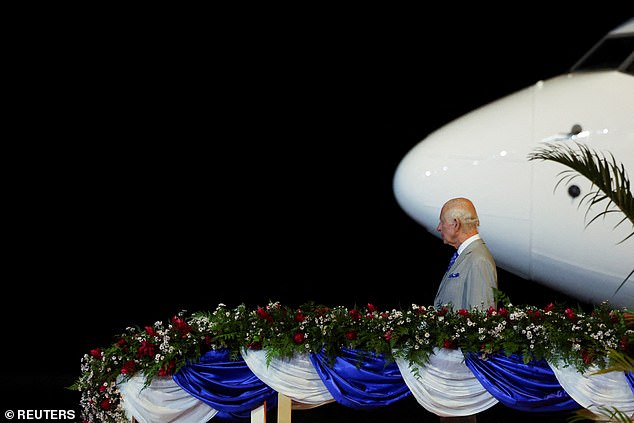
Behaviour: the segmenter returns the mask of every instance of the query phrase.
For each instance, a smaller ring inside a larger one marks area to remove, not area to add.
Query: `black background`
[[[458,12],[458,5],[432,10],[370,8],[250,10],[167,11],[74,11],[61,20],[50,19],[46,11],[19,15],[20,23],[9,38],[7,67],[11,72],[5,173],[6,248],[4,361],[11,392],[24,400],[26,393],[44,390],[53,396],[79,376],[80,359],[90,348],[106,345],[129,325],[168,319],[176,312],[212,309],[219,303],[261,305],[274,300],[294,306],[312,300],[330,305],[376,304],[381,309],[431,303],[452,249],[407,217],[394,200],[391,179],[401,158],[431,131],[473,109],[529,85],[567,71],[604,34],[634,15],[632,6],[582,7],[556,12],[532,6],[509,6],[494,12],[477,9]],[[545,304],[564,296],[500,270],[500,287],[517,303]],[[53,406],[46,399],[28,400],[32,409]]]

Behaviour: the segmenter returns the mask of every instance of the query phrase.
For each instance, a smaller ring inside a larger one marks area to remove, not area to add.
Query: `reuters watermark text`
[[[73,420],[76,418],[76,414],[75,410],[61,410],[41,409],[43,410],[35,409],[20,409],[16,410],[6,410],[4,414],[5,418],[9,420],[44,420],[42,421],[51,420]]]

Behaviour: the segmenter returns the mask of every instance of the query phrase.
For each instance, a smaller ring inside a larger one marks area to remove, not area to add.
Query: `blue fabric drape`
[[[364,353],[349,349],[342,349],[332,366],[328,365],[327,359],[323,352],[316,354],[311,354],[310,358],[317,372],[334,399],[339,403],[345,406],[356,409],[369,409],[388,405],[407,397],[411,392],[405,383],[398,367],[394,361],[388,364],[383,356],[370,353]]]
[[[524,365],[522,356],[513,354],[509,356],[502,354],[495,354],[486,360],[482,360],[474,353],[467,353],[466,358],[466,364],[487,391],[501,403],[512,409],[531,412],[552,412],[572,410],[582,407],[569,396],[557,380],[551,368],[545,360],[534,360]]]
[[[173,377],[174,381],[183,389],[193,396],[219,411],[215,418],[227,420],[237,420],[250,419],[251,410],[257,408],[266,401],[268,410],[277,406],[277,393],[255,376],[242,359],[232,361],[227,350],[216,350],[205,353],[197,362],[184,365]]]
[[[277,404],[277,393],[253,374],[242,358],[232,361],[227,350],[208,351],[197,362],[186,364],[172,378],[181,388],[218,411],[214,419],[236,421],[249,420],[251,411],[266,401],[268,408],[275,408]],[[553,412],[566,411],[582,408],[566,392],[557,380],[546,360],[532,361],[525,365],[521,355],[496,354],[483,361],[474,353],[467,353],[465,363],[485,389],[502,404],[516,410],[532,412]],[[381,355],[343,348],[333,364],[329,365],[325,353],[311,354],[310,359],[316,371],[333,398],[342,405],[356,409],[369,409],[390,405],[412,394],[404,381],[396,363],[390,363]],[[626,372],[626,380],[634,393],[634,373]]]

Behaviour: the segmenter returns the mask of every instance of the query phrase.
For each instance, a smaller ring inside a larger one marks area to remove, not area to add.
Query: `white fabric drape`
[[[499,402],[484,388],[464,362],[464,356],[460,350],[442,349],[435,348],[428,362],[424,366],[410,365],[408,361],[400,358],[396,359],[397,364],[405,382],[418,402],[427,410],[441,417],[464,416],[476,414],[493,406]]]
[[[463,416],[479,413],[499,403],[482,385],[466,365],[464,356],[460,350],[441,349],[436,348],[426,364],[409,366],[409,361],[397,357],[396,362],[404,381],[420,405],[430,412],[442,417]],[[146,388],[144,375],[140,373],[124,382],[121,378],[117,384],[122,397],[122,405],[128,418],[134,418],[141,423],[167,422],[192,423],[207,422],[219,412],[185,391],[170,378],[155,377]],[[288,397],[297,405],[316,406],[335,401],[316,371],[308,354],[295,356],[291,359],[272,359],[268,365],[265,351],[242,350],[242,357],[249,368],[257,377],[274,390]],[[600,412],[602,407],[610,411],[615,408],[627,415],[634,415],[634,394],[623,372],[612,372],[601,374],[593,374],[598,368],[593,368],[582,374],[573,367],[548,363],[564,390],[581,406],[595,412]]]
[[[297,355],[290,359],[274,359],[267,365],[266,351],[262,350],[242,350],[242,357],[249,368],[257,377],[274,390],[290,398],[294,401],[305,404],[318,405],[333,401],[333,397],[328,390],[315,369],[308,355]]]
[[[149,385],[145,387],[145,376],[140,373],[127,380],[118,384],[122,399],[122,404],[127,417],[131,422],[132,416],[140,423],[172,422],[187,423],[197,423],[206,422],[214,417],[219,412],[184,390],[170,377],[154,377]]]
[[[548,362],[559,382],[567,393],[580,405],[596,413],[600,411],[599,407],[607,407],[611,412],[613,407],[629,416],[634,413],[634,395],[623,371],[617,371],[600,374],[594,374],[599,368],[592,367],[584,373],[579,373],[574,366],[565,367],[561,364]]]

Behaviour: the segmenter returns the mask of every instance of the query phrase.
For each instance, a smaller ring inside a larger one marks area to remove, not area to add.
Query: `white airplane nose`
[[[499,267],[523,278],[541,283],[583,301],[597,303],[607,300],[618,306],[634,306],[634,280],[620,286],[634,267],[634,237],[622,244],[618,244],[633,228],[626,223],[615,229],[615,217],[610,217],[588,227],[582,197],[592,191],[592,184],[587,180],[574,180],[582,195],[573,197],[564,186],[555,191],[560,172],[566,169],[562,164],[532,161],[527,158],[542,142],[555,136],[571,141],[567,133],[579,121],[583,129],[574,139],[593,145],[598,150],[612,152],[628,166],[631,162],[634,131],[631,127],[632,103],[622,101],[623,97],[616,92],[607,94],[605,87],[624,83],[631,84],[631,76],[598,74],[559,78],[539,83],[482,107],[455,120],[435,131],[412,148],[399,163],[393,178],[394,195],[401,208],[413,219],[435,235],[441,206],[452,197],[468,197],[475,203],[481,223],[480,230]]]
[[[393,181],[394,194],[401,208],[413,219],[438,236],[436,230],[441,206],[447,200],[454,197],[468,197],[476,204],[481,223],[480,231],[492,250],[497,250],[496,260],[507,270],[524,277],[529,277],[529,260],[513,260],[518,256],[529,257],[530,165],[525,157],[529,151],[531,87],[470,113],[438,129],[416,145],[402,160],[396,170]]]

